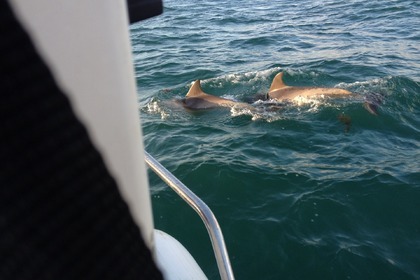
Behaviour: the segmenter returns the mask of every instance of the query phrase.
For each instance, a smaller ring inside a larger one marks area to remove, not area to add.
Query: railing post
[[[221,229],[213,213],[209,207],[197,196],[172,174],[155,159],[150,154],[145,151],[145,159],[148,166],[154,172],[167,184],[185,201],[195,210],[203,221],[206,227],[210,237],[221,279],[226,280],[233,280],[234,277],[228,254]]]

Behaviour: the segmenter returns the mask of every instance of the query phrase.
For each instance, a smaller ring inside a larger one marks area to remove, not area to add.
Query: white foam
[[[266,107],[261,106],[257,107],[253,110],[246,108],[238,106],[233,106],[235,107],[232,107],[230,112],[232,117],[245,116],[250,116],[252,121],[263,120],[269,122],[271,122],[279,120],[284,118],[282,114],[277,111],[268,111]]]
[[[291,102],[296,106],[300,106],[298,107],[309,105],[311,109],[311,110],[315,111],[319,109],[317,108],[321,105],[325,104],[325,102],[322,102],[326,100],[324,96],[322,94],[321,96],[315,97],[306,97],[298,96],[291,100]]]
[[[201,81],[204,83],[212,83],[214,87],[220,88],[224,87],[226,83],[235,84],[243,84],[250,85],[255,84],[255,82],[261,81],[265,81],[275,73],[277,73],[282,69],[279,67],[269,69],[260,71],[253,71],[242,73],[237,73],[229,74],[218,77],[213,78],[204,80]]]
[[[389,92],[390,91],[389,84],[388,85],[389,81],[392,77],[386,77],[384,78],[376,78],[371,80],[363,81],[358,81],[351,83],[339,83],[336,87],[348,89],[353,92],[364,93],[369,93],[375,91],[385,92]]]
[[[153,101],[153,100],[147,104],[146,109],[147,107],[147,112],[156,114],[160,114],[161,115],[161,119],[166,119],[170,115],[166,112],[164,110],[159,104],[157,101]]]

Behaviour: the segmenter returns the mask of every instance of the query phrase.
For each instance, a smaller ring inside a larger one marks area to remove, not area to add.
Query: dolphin
[[[338,95],[343,96],[347,95],[352,94],[351,92],[343,89],[335,88],[310,87],[302,87],[290,86],[286,85],[283,81],[283,71],[275,76],[273,80],[267,96],[268,99],[274,99],[280,101],[287,100],[291,100],[297,97],[305,97],[326,95],[330,96],[334,96]]]
[[[267,99],[273,99],[278,101],[291,100],[297,97],[324,96],[348,96],[354,93],[344,89],[334,88],[312,87],[303,87],[289,86],[284,83],[283,78],[283,72],[279,72],[274,78],[270,87],[269,91],[267,95]],[[370,113],[374,115],[378,115],[378,105],[380,102],[373,100],[372,101],[372,97],[368,97],[364,104],[364,108]]]
[[[237,106],[249,108],[251,107],[249,104],[228,99],[212,95],[206,93],[202,90],[200,80],[196,80],[190,88],[184,99],[181,101],[183,106],[188,109],[197,110],[210,109],[218,107],[232,107]]]

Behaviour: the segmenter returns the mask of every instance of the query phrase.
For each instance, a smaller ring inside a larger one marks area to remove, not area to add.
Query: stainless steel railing
[[[233,273],[228,254],[221,229],[214,215],[208,206],[197,196],[172,174],[155,159],[150,154],[145,151],[145,159],[148,166],[153,171],[167,184],[185,201],[196,211],[203,221],[209,234],[213,248],[221,279],[226,280],[234,279]]]

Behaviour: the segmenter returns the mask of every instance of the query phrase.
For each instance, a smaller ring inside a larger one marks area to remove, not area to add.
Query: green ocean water
[[[138,88],[138,102],[147,151],[205,201],[216,215],[222,228],[236,279],[420,279],[420,13],[420,2],[404,0],[384,1],[237,1],[166,0],[163,15],[130,26]],[[218,279],[218,272],[205,227],[193,210],[153,174],[149,172],[155,226],[177,238],[193,255],[210,279]],[[285,72],[285,83],[297,86],[323,86],[344,88],[357,94],[347,98],[310,98],[275,104],[256,100],[255,95],[266,93],[274,76],[281,71]],[[173,104],[172,100],[183,98],[195,79],[201,79],[204,91],[215,95],[249,103],[257,109],[252,112],[242,109],[217,109],[209,111],[189,112]],[[364,100],[372,100],[379,106],[377,117],[363,108]]]

